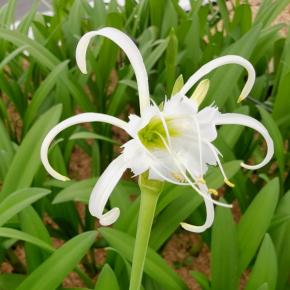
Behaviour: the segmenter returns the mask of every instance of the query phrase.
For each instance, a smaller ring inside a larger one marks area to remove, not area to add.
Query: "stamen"
[[[208,190],[209,193],[215,196],[218,196],[219,195],[217,190],[210,188]]]
[[[166,137],[170,147],[171,147],[171,138],[169,132],[168,125],[167,127],[166,121],[164,117],[162,112],[161,112],[159,108],[153,99],[151,99],[151,101],[154,107],[157,109],[158,113],[159,116],[161,121],[166,134]]]
[[[180,172],[184,177],[188,184],[200,195],[205,199],[210,201],[215,204],[225,207],[232,207],[232,205],[225,204],[212,199],[206,194],[201,191],[190,179],[184,171],[181,166],[181,165],[185,167],[187,171],[188,170],[186,166],[186,165],[181,162],[180,161],[178,157],[176,159],[176,154],[171,150],[163,136],[160,133],[159,135],[165,147],[170,154],[175,164],[179,170]],[[160,171],[155,168],[151,167],[159,176],[165,180],[171,180],[171,179],[164,176]],[[142,142],[138,139],[141,145],[149,154],[154,156],[155,160],[157,158],[144,146]],[[187,183],[183,183],[174,181],[172,183],[180,185],[184,185]],[[162,123],[164,127],[165,131],[167,126],[166,122]],[[167,130],[168,132],[168,127]]]
[[[168,177],[167,177],[163,174],[151,163],[150,166],[151,169],[158,175],[166,181],[168,182],[177,185],[186,186],[190,185],[187,183],[179,182],[175,180]],[[158,161],[159,161],[158,158],[147,149],[143,144],[140,139],[136,139],[139,141],[139,145],[143,147],[143,148],[150,157],[154,160],[154,159]],[[161,165],[160,161],[159,164],[169,172],[172,170],[166,166],[162,163]]]
[[[164,136],[160,136],[161,140],[163,141],[164,145],[170,154],[175,164],[180,171],[180,172],[184,177],[188,184],[200,195],[205,199],[210,201],[215,204],[218,205],[225,207],[231,208],[232,206],[212,199],[206,194],[201,191],[196,185],[196,184],[191,181],[191,180],[184,171],[181,166],[181,165],[185,167],[185,169],[189,172],[188,168],[186,166],[183,162],[179,160],[178,156],[169,148],[166,142],[163,137]]]
[[[230,182],[226,175],[222,165],[218,156],[213,145],[209,142],[206,141],[205,143],[208,145],[211,151],[214,155],[220,170],[224,178],[224,181],[228,186],[233,188],[235,185],[234,183]]]
[[[226,184],[230,187],[232,188],[235,187],[235,184],[228,180],[229,179],[224,179],[225,184]]]

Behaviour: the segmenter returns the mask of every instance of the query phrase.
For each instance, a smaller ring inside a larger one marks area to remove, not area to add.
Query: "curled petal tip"
[[[99,221],[102,226],[107,226],[111,225],[116,222],[120,215],[120,209],[118,208],[113,208],[102,216],[101,216]]]
[[[184,223],[180,223],[181,227],[185,230],[191,232],[197,233],[201,233],[208,229],[211,226],[206,225],[202,226],[196,226],[186,223],[182,222]]]
[[[70,181],[71,179],[69,177],[63,176],[62,182],[63,181]]]

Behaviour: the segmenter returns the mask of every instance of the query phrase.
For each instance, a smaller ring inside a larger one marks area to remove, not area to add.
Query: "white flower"
[[[89,203],[90,213],[100,219],[101,225],[109,225],[115,222],[119,216],[120,212],[118,208],[114,208],[104,213],[105,206],[112,192],[125,170],[129,168],[136,176],[148,171],[150,179],[156,179],[169,182],[183,186],[190,186],[204,198],[207,214],[206,222],[201,226],[195,226],[184,223],[180,224],[187,230],[200,233],[212,225],[214,217],[214,204],[231,207],[211,198],[211,194],[216,194],[216,190],[208,189],[203,176],[207,171],[209,165],[218,165],[227,185],[235,186],[227,179],[219,158],[220,152],[212,143],[217,137],[216,125],[235,124],[247,126],[257,131],[264,137],[268,148],[266,156],[260,164],[254,165],[241,164],[242,167],[249,169],[257,169],[265,165],[271,158],[273,154],[273,142],[264,126],[253,118],[241,114],[231,113],[221,114],[216,107],[211,106],[198,111],[198,107],[207,93],[209,81],[205,80],[200,83],[191,98],[186,97],[187,92],[201,79],[215,68],[227,64],[238,64],[244,67],[248,72],[248,79],[238,101],[245,99],[251,90],[255,80],[255,72],[251,64],[240,56],[230,55],[221,57],[207,63],[191,76],[178,93],[167,100],[159,107],[150,99],[147,73],[140,52],[133,42],[127,35],[116,29],[110,27],[87,33],[81,38],[77,46],[76,55],[77,64],[82,72],[86,74],[86,53],[90,40],[95,36],[100,35],[110,39],[121,47],[127,55],[135,72],[137,81],[140,106],[140,116],[130,114],[128,123],[112,116],[98,113],[85,113],[66,119],[53,128],[44,139],[41,150],[41,159],[47,171],[55,178],[61,180],[68,180],[65,176],[61,175],[52,168],[47,157],[49,146],[57,134],[66,128],[78,124],[88,122],[104,122],[121,128],[127,132],[132,139],[123,145],[123,151],[106,169],[98,180],[92,192]]]

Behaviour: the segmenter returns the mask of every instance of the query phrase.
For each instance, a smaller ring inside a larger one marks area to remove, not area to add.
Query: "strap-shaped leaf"
[[[57,288],[68,274],[76,265],[87,252],[94,242],[97,235],[97,231],[89,231],[81,234],[77,236],[65,243],[62,247],[57,250],[44,262],[21,283],[17,290],[51,290]]]
[[[290,211],[290,191],[288,191],[283,197],[280,201],[275,215],[272,224],[270,232],[271,237],[275,246],[276,251],[278,260],[278,270],[277,289],[284,289],[288,280],[290,271],[290,221],[289,217]],[[278,219],[283,220],[284,217],[284,223],[275,223]],[[286,221],[287,217],[289,219]]]
[[[212,277],[212,290],[229,290],[236,289],[238,284],[239,275],[238,270],[238,243],[236,227],[230,210],[221,207],[217,207],[215,219],[212,231],[211,249],[212,255],[211,261]]]
[[[260,249],[254,266],[246,287],[245,290],[252,290],[261,289],[258,287],[262,287],[264,283],[268,283],[268,290],[276,290],[277,274],[278,271],[277,266],[277,259],[275,251],[274,246],[270,237],[267,233],[266,235]]]
[[[144,269],[145,273],[155,280],[162,286],[166,289],[183,290],[187,289],[184,283],[179,277],[166,263],[162,258],[151,249],[149,248],[148,250]],[[130,261],[132,261],[133,252],[135,239],[127,234],[112,228],[100,228],[99,230],[102,235],[108,242],[112,247],[119,251]]]
[[[27,189],[23,189],[16,191],[10,195],[0,203],[0,227],[4,224],[11,218],[17,214],[22,210],[36,201],[40,199],[50,193],[50,191],[46,189],[42,188],[25,188]]]
[[[120,290],[117,279],[113,271],[109,265],[107,263],[103,268],[98,278],[95,288],[95,290],[101,290],[106,289],[115,290]]]
[[[42,141],[44,137],[48,131],[52,127],[57,123],[60,117],[61,113],[61,104],[53,107],[39,118],[37,122],[33,126],[27,134],[22,142],[15,155],[7,173],[0,196],[0,202],[7,196],[11,193],[18,189],[30,186],[33,179],[40,165],[40,149]]]
[[[21,240],[35,245],[49,252],[53,252],[55,250],[54,249],[51,245],[46,243],[42,240],[35,237],[27,233],[17,230],[9,228],[1,227],[0,228],[0,237],[10,238],[12,239]]]
[[[242,217],[238,226],[239,247],[240,251],[240,263],[239,268],[241,274],[254,256],[269,226],[276,207],[279,195],[279,182],[277,178],[275,178],[266,185],[262,189],[257,195]]]

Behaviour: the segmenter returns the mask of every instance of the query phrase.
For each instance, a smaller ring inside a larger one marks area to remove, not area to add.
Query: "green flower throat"
[[[153,117],[147,125],[138,132],[138,136],[143,145],[148,149],[165,149],[164,140],[168,140],[167,139],[166,131],[162,122],[160,118],[154,117]],[[170,137],[175,137],[179,135],[179,133],[177,129],[173,124],[173,119],[171,118],[165,118],[165,120],[168,130]]]

